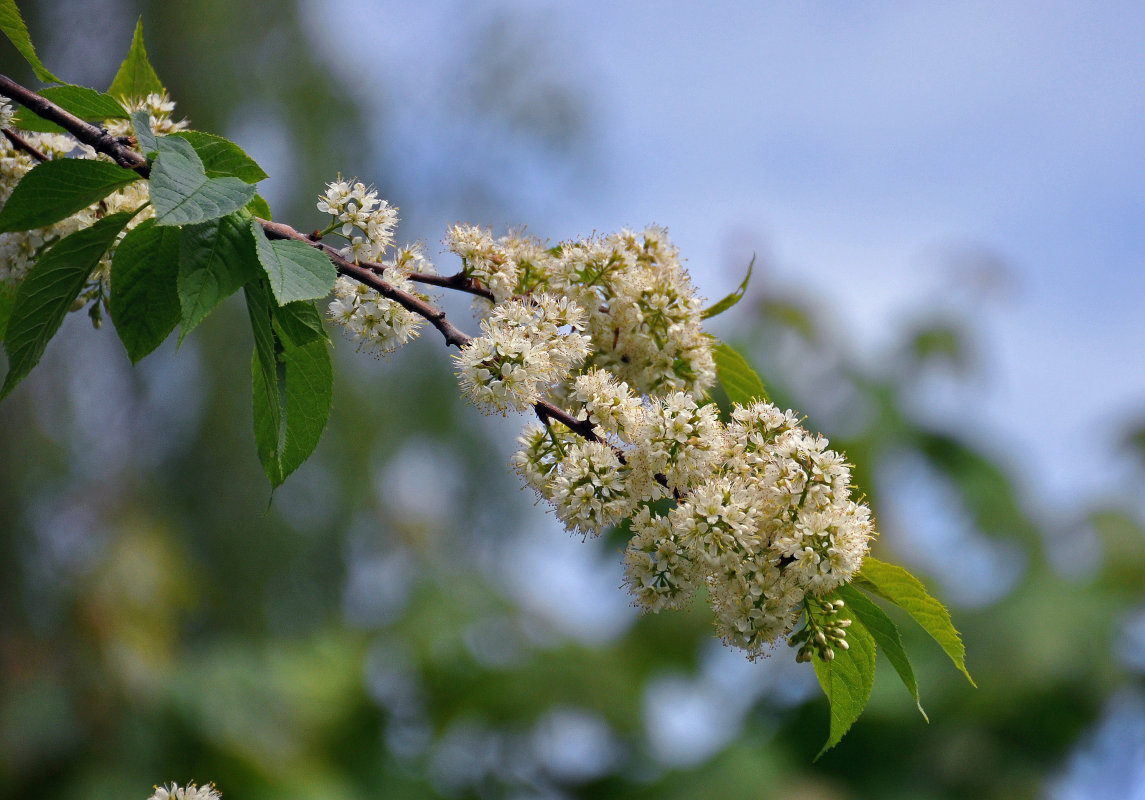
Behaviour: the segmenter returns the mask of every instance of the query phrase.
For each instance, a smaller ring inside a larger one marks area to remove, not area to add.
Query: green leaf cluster
[[[5,396],[33,369],[100,262],[114,246],[108,306],[119,336],[133,364],[152,352],[179,326],[179,343],[229,296],[244,289],[255,342],[252,380],[255,436],[260,459],[273,485],[278,487],[313,451],[325,427],[331,407],[333,374],[328,339],[315,301],[330,293],[337,273],[327,256],[301,242],[270,241],[252,214],[269,218],[270,209],[254,187],[268,175],[235,142],[198,130],[157,137],[151,129],[147,110],[129,115],[141,150],[149,159],[149,189],[154,215],[116,240],[139,210],[111,215],[54,243],[37,261],[17,289],[0,293],[0,329],[10,364],[0,395]],[[116,190],[143,178],[140,173],[103,161],[63,158],[42,162],[24,176],[0,212],[0,233],[47,227],[102,200]],[[68,84],[46,88],[43,95],[82,119],[92,121],[129,118],[124,106],[165,90],[148,60],[139,22],[129,52],[106,93]],[[11,0],[0,0],[0,27],[44,81],[60,82],[38,60],[16,6]],[[28,130],[60,130],[24,109],[17,123]]]

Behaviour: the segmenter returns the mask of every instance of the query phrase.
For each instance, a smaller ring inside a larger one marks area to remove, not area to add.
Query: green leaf
[[[274,326],[276,335],[283,341],[294,347],[300,347],[318,341],[330,342],[325,328],[322,313],[314,302],[296,301],[280,307],[275,311]]]
[[[0,393],[0,398],[6,396],[37,364],[49,341],[59,328],[65,316],[82,290],[91,273],[135,212],[121,212],[103,218],[90,227],[76,232],[57,242],[46,251],[26,275],[19,287],[5,334],[4,346],[9,358],[9,369]]]
[[[145,99],[150,93],[162,94],[165,90],[148,59],[143,39],[142,18],[137,23],[132,43],[127,56],[117,72],[107,93],[124,101],[137,101]]]
[[[260,195],[256,194],[252,200],[247,204],[246,209],[254,216],[268,221],[272,219],[271,208],[265,199]]]
[[[329,348],[324,332],[315,333],[312,326],[315,321],[321,325],[321,316],[314,304],[294,303],[279,309],[264,284],[251,283],[245,289],[255,342],[252,364],[253,413],[255,435],[260,461],[273,486],[277,487],[313,452],[325,427],[331,409],[333,374]]]
[[[0,342],[4,340],[4,335],[15,301],[19,284],[10,282],[0,282]]]
[[[0,213],[0,232],[22,231],[47,226],[90,206],[120,187],[141,178],[137,173],[114,164],[93,160],[64,158],[41,163],[28,172],[16,186]]]
[[[278,353],[283,347],[273,332],[272,301],[269,291],[259,283],[251,283],[244,288],[255,344],[252,359],[252,403],[254,432],[259,460],[273,487],[279,486],[283,481],[279,455],[282,424],[282,403],[279,390]]]
[[[150,113],[145,108],[134,112],[131,116],[133,130],[142,153],[149,158],[153,158],[159,151],[158,138],[153,131],[150,124]]]
[[[151,197],[155,208],[157,225],[181,225],[198,223],[221,217],[245,206],[255,194],[254,188],[236,177],[208,178],[203,163],[189,142],[179,137],[165,136],[157,139],[158,155],[151,170]]]
[[[959,670],[965,675],[972,685],[976,686],[965,665],[965,649],[958,631],[954,628],[948,610],[927,592],[922,583],[904,568],[880,561],[868,555],[864,560],[861,570],[854,583],[902,608],[938,642]]]
[[[918,708],[924,719],[929,720],[921,704],[916,680],[909,659],[903,646],[900,633],[897,626],[883,610],[859,590],[850,585],[844,585],[838,590],[840,596],[858,619],[872,635],[877,646],[881,648],[915,701]]]
[[[812,659],[817,678],[829,702],[831,719],[828,739],[816,757],[817,759],[839,742],[843,736],[862,712],[870,696],[875,674],[876,646],[874,638],[854,613],[845,606],[839,612],[839,617],[851,619],[852,623],[846,630],[847,650],[835,646],[833,660],[825,661],[814,652]]]
[[[724,312],[735,306],[741,300],[745,293],[751,276],[756,257],[753,253],[746,276],[737,289],[712,306],[702,312],[702,319],[708,319]]]
[[[324,341],[317,341],[298,347],[292,347],[287,341],[283,354],[285,362],[285,432],[281,450],[280,468],[283,481],[307,459],[317,446],[326,425],[332,405],[333,370],[329,344]]]
[[[63,85],[50,87],[40,90],[39,94],[81,119],[90,122],[102,122],[109,119],[120,119],[129,117],[127,111],[112,97],[89,88],[75,85]],[[44,119],[26,108],[21,108],[14,118],[13,127],[26,131],[47,132],[63,132],[63,128],[54,123]]]
[[[181,234],[178,228],[156,226],[153,219],[147,219],[127,234],[116,249],[111,274],[110,312],[117,332],[134,364],[161,344],[180,320],[180,303],[177,287]]]
[[[189,141],[202,161],[208,177],[234,176],[249,184],[254,184],[268,177],[261,167],[235,143],[223,137],[199,131],[180,131],[171,135]]]
[[[269,241],[260,224],[253,220],[251,225],[259,261],[268,276],[273,294],[279,306],[293,301],[317,299],[324,297],[332,291],[336,277],[336,271],[330,260],[320,251],[299,241]]]
[[[27,29],[14,0],[0,0],[0,29],[32,67],[37,77],[45,83],[64,83],[60,79],[46,69],[36,53]]]
[[[249,232],[248,216],[244,210],[202,224],[184,226],[182,232],[177,285],[181,314],[180,341],[225,299],[245,284],[261,276]]]
[[[769,401],[768,395],[761,379],[742,356],[734,348],[723,342],[717,342],[713,348],[713,355],[715,360],[718,380],[724,388],[730,400],[744,407],[758,400]]]

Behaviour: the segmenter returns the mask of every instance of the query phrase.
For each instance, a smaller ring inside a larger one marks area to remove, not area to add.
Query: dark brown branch
[[[406,272],[407,277],[412,281],[454,290],[485,298],[494,303],[495,298],[492,292],[461,272],[449,276],[412,272]],[[381,275],[386,266],[377,262],[359,261],[359,265]],[[312,242],[317,240],[311,237]]]
[[[411,312],[423,317],[441,332],[447,344],[462,348],[472,339],[446,320],[445,312],[413,295],[395,287],[380,277],[375,270],[367,266],[353,263],[341,255],[338,250],[294,229],[288,225],[259,219],[269,238],[297,240],[320,249],[331,259],[339,273],[352,278],[374,289],[384,296],[396,302]]]
[[[447,319],[444,311],[412,294],[395,287],[380,276],[382,266],[376,263],[356,264],[343,257],[336,249],[321,242],[317,236],[304,234],[289,225],[258,219],[269,238],[300,241],[323,251],[335,265],[339,273],[365,284],[410,311],[424,318],[442,334],[448,346],[464,347],[472,339]],[[105,130],[81,120],[50,101],[0,75],[0,93],[12,98],[43,118],[58,124],[80,141],[111,157],[124,166],[148,178],[150,170],[145,158],[119,141]],[[578,419],[549,401],[543,400],[533,405],[537,416],[545,424],[554,419],[587,439],[598,440],[590,421]],[[447,277],[431,276],[414,273],[409,278],[426,283],[456,289],[492,299],[492,295],[462,274]]]
[[[421,273],[409,273],[408,276],[411,281],[455,290],[481,297],[493,302],[495,298],[492,292],[464,274],[464,271],[450,276],[445,276]]]
[[[111,157],[123,167],[134,170],[144,177],[149,177],[149,167],[145,158],[136,151],[123,144],[106,130],[80,119],[57,105],[15,82],[5,75],[0,75],[0,93],[16,101],[41,117],[59,125],[80,141]]]
[[[547,426],[551,420],[560,422],[572,431],[591,441],[600,441],[594,430],[594,425],[588,420],[579,420],[574,417],[548,400],[542,400],[534,404],[534,410],[539,420]]]
[[[39,150],[13,131],[9,129],[5,128],[1,132],[16,149],[24,152],[41,163],[49,160],[48,156]]]

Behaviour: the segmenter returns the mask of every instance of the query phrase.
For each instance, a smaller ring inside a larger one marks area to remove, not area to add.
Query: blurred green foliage
[[[678,613],[638,619],[620,636],[579,639],[508,586],[504,569],[522,529],[554,537],[504,466],[514,427],[483,418],[457,400],[446,353],[431,333],[385,364],[364,360],[338,341],[334,414],[315,457],[272,497],[253,448],[249,386],[251,344],[244,314],[233,302],[201,326],[177,354],[170,342],[133,369],[110,331],[93,332],[85,319],[71,318],[32,377],[0,407],[0,798],[145,798],[155,782],[213,779],[229,799],[432,797],[1010,798],[1039,796],[1120,689],[1141,687],[1141,677],[1116,656],[1125,618],[1140,609],[1145,578],[1145,532],[1137,512],[1115,498],[1066,521],[1030,513],[1019,458],[1004,458],[957,430],[921,422],[914,410],[935,369],[956,384],[974,369],[961,322],[944,314],[902,333],[897,355],[873,368],[851,357],[814,308],[760,283],[727,318],[740,326],[727,338],[755,361],[775,402],[800,409],[847,454],[879,520],[896,500],[895,464],[926,472],[984,539],[1015,565],[1008,585],[969,607],[952,606],[979,689],[972,689],[924,634],[899,615],[931,723],[927,726],[889,669],[881,669],[869,709],[839,746],[812,765],[828,725],[824,698],[783,688],[811,669],[781,671],[769,691],[734,673],[724,690],[748,699],[728,711],[726,740],[708,758],[658,758],[651,688],[670,675],[701,684],[712,679],[712,633],[704,613]],[[294,4],[187,1],[142,6],[152,60],[195,127],[218,131],[255,96],[278,111],[299,151],[297,186],[316,186],[339,169],[370,174],[355,143],[363,122],[349,93],[335,85],[307,47]],[[304,226],[311,193],[303,191],[275,213]],[[879,556],[922,533],[886,525]],[[49,4],[22,3],[38,42]],[[1079,541],[1065,552],[1088,554],[1072,564],[1048,556],[1063,536]],[[751,670],[774,670],[793,655],[783,649]],[[619,540],[584,544],[615,561]],[[937,569],[928,581],[939,594],[947,576]],[[0,66],[24,77],[7,53]],[[573,735],[586,720],[589,744]],[[823,404],[824,390],[847,402]],[[799,365],[818,365],[812,381]]]

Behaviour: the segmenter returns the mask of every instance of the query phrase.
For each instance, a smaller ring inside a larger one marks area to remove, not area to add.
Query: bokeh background
[[[20,0],[45,63],[71,81],[108,86],[141,13],[152,62],[193,126],[237,139],[273,176],[262,187],[278,218],[305,229],[320,223],[313,199],[337,173],[375,183],[403,212],[399,237],[424,240],[444,273],[457,266],[438,244],[446,225],[462,220],[559,239],[654,223],[668,226],[704,296],[715,300],[735,288],[755,253],[756,271],[746,299],[711,328],[749,354],[777,401],[795,407],[849,455],[883,532],[874,552],[912,568],[953,608],[979,688],[969,687],[921,632],[902,620],[931,723],[925,723],[884,662],[867,712],[839,746],[813,764],[829,718],[811,672],[785,648],[753,665],[713,640],[705,609],[641,619],[620,590],[620,540],[568,538],[505,467],[520,419],[485,418],[458,400],[446,351],[432,332],[383,364],[337,340],[335,413],[316,455],[272,497],[252,446],[249,391],[250,336],[241,303],[233,300],[176,350],[171,341],[132,370],[113,332],[71,317],[33,375],[0,406],[0,798],[144,798],[159,781],[215,781],[229,800],[392,798],[1125,798],[1145,796],[1145,329],[1142,325],[1145,182],[1145,11],[1135,3],[615,3],[263,0]],[[0,67],[34,87],[29,71],[2,47]],[[462,328],[476,329],[466,301],[445,301]]]

